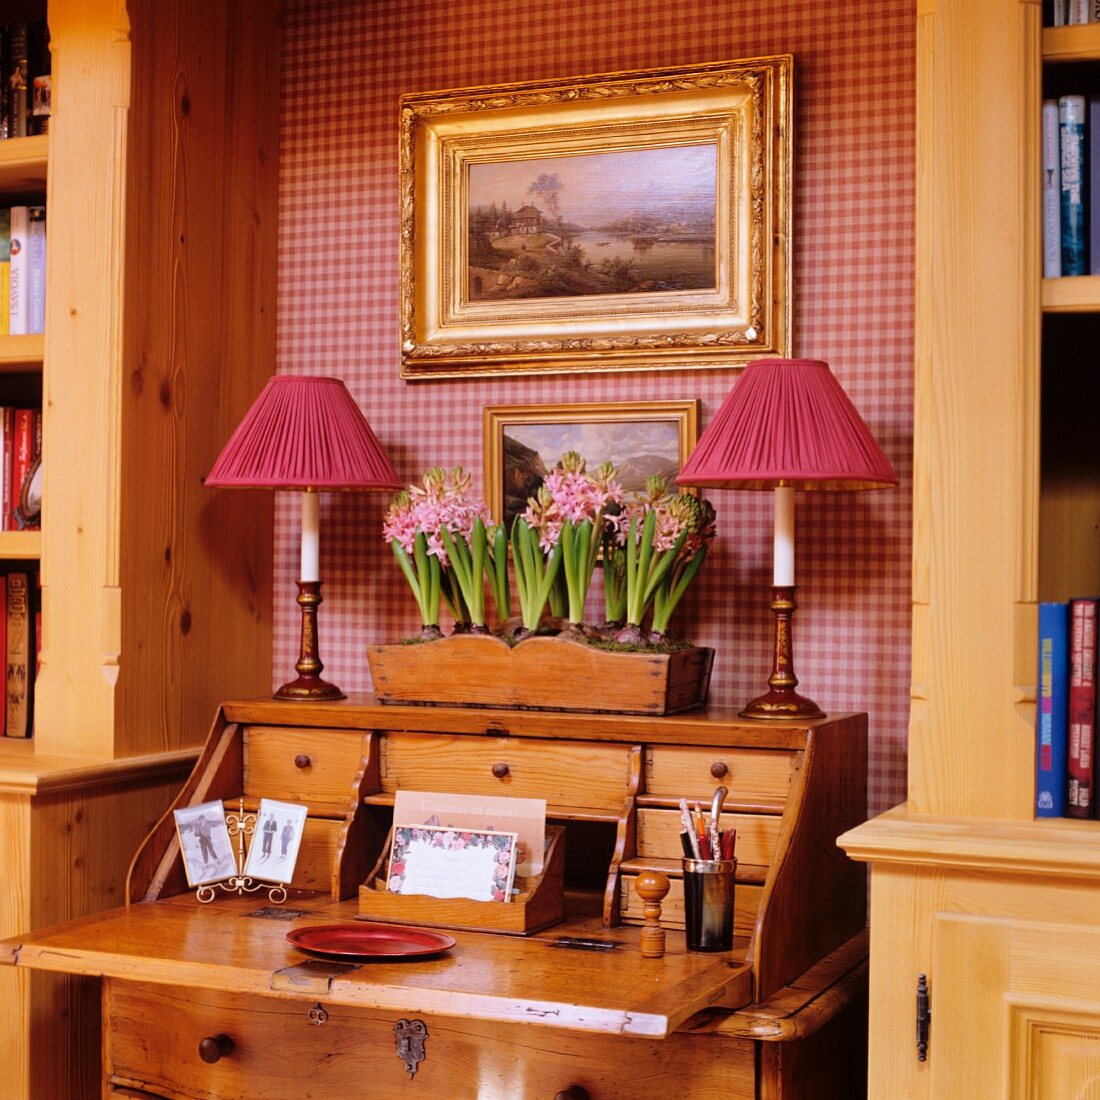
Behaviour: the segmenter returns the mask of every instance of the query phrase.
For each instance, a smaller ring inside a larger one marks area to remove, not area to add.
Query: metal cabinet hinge
[[[922,972],[917,978],[916,1007],[916,1043],[918,1062],[925,1062],[927,1057],[931,1016],[930,995],[926,975]]]

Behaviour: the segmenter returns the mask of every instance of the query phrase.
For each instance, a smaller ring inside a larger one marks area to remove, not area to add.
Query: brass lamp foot
[[[323,665],[318,655],[317,636],[317,608],[322,601],[320,593],[321,581],[299,581],[297,601],[302,612],[300,655],[295,667],[298,674],[296,678],[280,687],[273,695],[274,699],[292,701],[323,701],[343,699],[345,695],[338,687],[322,679],[320,675]]]
[[[776,620],[773,672],[768,680],[769,691],[751,701],[739,712],[741,717],[768,720],[804,720],[825,718],[825,714],[818,705],[795,691],[798,681],[793,671],[791,622],[797,606],[794,586],[773,586],[771,608]]]

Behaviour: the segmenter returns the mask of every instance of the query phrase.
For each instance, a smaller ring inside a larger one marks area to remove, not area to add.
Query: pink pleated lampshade
[[[403,485],[359,408],[340,378],[282,375],[271,378],[225,446],[204,483],[212,487],[258,487],[325,490],[348,489],[398,489]]]
[[[748,365],[707,428],[676,480],[679,485],[769,490],[783,483],[798,489],[861,490],[898,484],[897,476],[873,436],[825,362],[805,359],[760,359]]]

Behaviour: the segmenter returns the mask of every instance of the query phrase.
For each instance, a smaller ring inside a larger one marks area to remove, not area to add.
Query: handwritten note
[[[468,898],[479,901],[510,901],[516,860],[517,838],[515,833],[458,829],[430,826],[395,826],[391,851],[387,888],[390,892],[404,895],[419,894],[442,898]]]

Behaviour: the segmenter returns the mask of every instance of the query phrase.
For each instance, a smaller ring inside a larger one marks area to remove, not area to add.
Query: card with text
[[[395,826],[412,825],[429,825],[488,831],[515,832],[518,836],[517,874],[525,878],[542,872],[544,859],[546,814],[546,800],[399,790],[395,794],[393,822]]]
[[[517,834],[494,831],[462,830],[452,828],[414,825],[394,827],[387,884],[388,892],[404,895],[418,894],[441,898],[469,898],[473,900],[510,902],[516,862]]]

